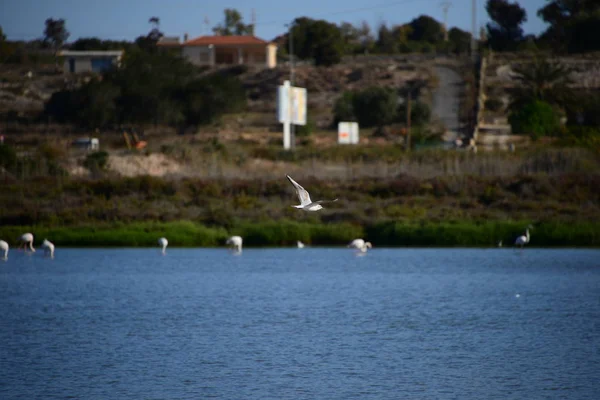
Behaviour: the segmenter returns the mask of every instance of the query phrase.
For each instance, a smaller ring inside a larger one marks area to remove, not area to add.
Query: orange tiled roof
[[[265,45],[270,43],[254,36],[238,36],[232,35],[230,36],[201,36],[187,41],[182,44],[185,46],[195,46],[218,45]]]

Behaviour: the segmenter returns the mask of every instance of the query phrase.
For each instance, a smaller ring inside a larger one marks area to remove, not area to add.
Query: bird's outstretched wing
[[[338,201],[337,197],[336,199],[332,200],[322,200],[316,201],[313,203],[320,204],[325,203],[329,203]]]
[[[285,175],[288,179],[293,185],[294,186],[298,196],[301,205],[306,205],[311,203],[313,201],[311,201],[309,193],[299,184],[295,181],[288,175]]]

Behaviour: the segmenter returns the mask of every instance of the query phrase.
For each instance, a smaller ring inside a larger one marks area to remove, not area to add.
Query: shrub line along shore
[[[171,247],[223,247],[228,236],[236,234],[244,237],[244,247],[284,247],[295,246],[297,239],[311,246],[343,246],[355,238],[364,237],[379,247],[497,247],[501,240],[504,247],[513,246],[515,238],[522,234],[528,223],[520,221],[433,223],[403,223],[391,221],[375,223],[365,226],[347,223],[308,223],[286,220],[252,223],[242,223],[227,230],[221,227],[208,227],[194,222],[184,221],[161,223],[101,224],[93,226],[70,226],[52,227],[30,226],[0,226],[0,237],[16,248],[21,233],[32,232],[38,247],[45,237],[55,243],[57,247],[150,247],[157,246],[158,237],[166,236]],[[600,222],[586,222],[563,224],[546,222],[535,225],[531,232],[530,247],[600,247]]]

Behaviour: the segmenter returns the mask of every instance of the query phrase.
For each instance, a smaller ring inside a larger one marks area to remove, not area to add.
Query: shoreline
[[[169,248],[223,248],[228,237],[239,234],[244,240],[244,248],[284,248],[295,247],[297,239],[311,247],[336,247],[345,246],[354,238],[365,238],[378,248],[512,248],[515,239],[529,223],[521,221],[492,221],[482,222],[470,221],[430,223],[406,223],[394,221],[377,221],[367,225],[344,223],[322,223],[298,222],[291,220],[261,222],[242,222],[227,229],[223,227],[211,227],[190,221],[122,223],[52,227],[24,225],[0,227],[0,239],[7,241],[13,250],[17,248],[19,237],[26,232],[33,232],[35,248],[46,238],[59,247],[88,248],[149,248],[156,247],[158,238],[165,236],[169,241]],[[585,221],[565,224],[544,222],[534,225],[527,248],[600,248],[600,222]],[[504,246],[497,247],[501,239]]]

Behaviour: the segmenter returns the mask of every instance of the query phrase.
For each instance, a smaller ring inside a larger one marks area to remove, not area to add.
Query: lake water
[[[41,251],[29,256],[11,249],[8,262],[0,262],[0,398],[9,399],[364,399],[600,399],[600,250],[483,249],[374,249],[361,258],[348,249],[245,249],[239,256],[222,249],[168,249],[165,257],[156,249],[57,249],[54,260],[42,258]]]

